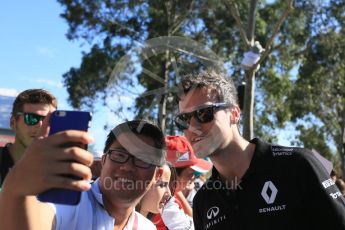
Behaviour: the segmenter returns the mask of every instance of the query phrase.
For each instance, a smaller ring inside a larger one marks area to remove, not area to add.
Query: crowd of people
[[[100,161],[93,165],[93,155],[79,145],[65,145],[69,143],[91,144],[94,140],[86,131],[68,130],[48,136],[50,114],[57,109],[57,100],[50,92],[40,89],[32,89],[24,91],[18,95],[14,102],[10,120],[11,127],[15,133],[15,142],[0,149],[1,188],[0,197],[0,229],[123,229],[127,230],[134,229],[196,229],[200,230],[225,229],[261,229],[265,228],[290,229],[345,229],[345,213],[344,182],[339,178],[333,178],[311,151],[303,148],[281,146],[268,143],[258,138],[249,141],[243,138],[239,131],[240,110],[235,86],[231,79],[224,74],[210,70],[181,76],[181,90],[178,96],[179,111],[174,120],[176,126],[185,135],[175,136],[166,136],[154,122],[143,120],[127,121],[116,125],[108,134]],[[37,199],[38,195],[53,188],[59,188],[80,191],[81,195],[79,203],[75,205],[42,202]]]

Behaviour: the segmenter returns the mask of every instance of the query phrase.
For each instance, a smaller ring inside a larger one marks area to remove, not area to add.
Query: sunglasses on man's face
[[[22,112],[18,112],[17,115],[18,116],[23,115],[24,120],[25,124],[29,126],[33,126],[37,124],[45,118],[45,116],[38,115],[38,114]]]
[[[230,105],[225,103],[216,103],[214,104],[206,105],[196,110],[189,113],[182,113],[176,116],[174,120],[175,123],[178,129],[183,130],[188,129],[190,122],[191,118],[193,117],[200,123],[206,123],[211,122],[214,118],[214,114],[216,111],[230,107]]]

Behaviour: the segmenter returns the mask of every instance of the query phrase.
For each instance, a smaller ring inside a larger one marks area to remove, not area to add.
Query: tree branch
[[[276,35],[278,32],[283,22],[293,7],[293,0],[288,0],[288,6],[285,11],[280,18],[277,23],[276,23],[271,36],[268,40],[266,44],[264,53],[261,56],[259,60],[259,61],[251,68],[256,69],[259,64],[266,58],[271,51],[271,49],[270,48]]]
[[[256,15],[257,1],[259,0],[251,0],[250,7],[249,17],[248,21],[247,36],[250,43],[250,46],[253,46],[254,44],[254,39],[255,27]]]
[[[224,0],[224,2],[227,8],[229,8],[230,11],[232,16],[233,16],[239,29],[240,35],[243,40],[245,44],[246,49],[249,49],[250,47],[250,43],[247,37],[244,27],[240,18],[240,15],[237,7],[235,3],[231,0]]]
[[[193,6],[194,2],[193,0],[190,4],[189,9],[185,15],[182,15],[176,19],[175,24],[174,23],[172,31],[171,33],[172,35],[176,33],[176,32],[182,25],[185,20],[189,15],[188,13],[192,11],[193,10]]]

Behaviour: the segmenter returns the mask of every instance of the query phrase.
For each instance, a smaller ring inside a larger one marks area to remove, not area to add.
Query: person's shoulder
[[[141,230],[141,229],[144,230],[149,230],[151,229],[156,230],[156,228],[154,224],[148,219],[141,214],[139,212],[135,211],[135,215],[137,216],[138,220],[138,228],[136,229]]]
[[[320,157],[318,158],[314,152],[308,149],[299,147],[291,146],[286,146],[275,144],[270,144],[263,141],[259,139],[253,140],[256,145],[256,150],[254,158],[256,162],[263,164],[286,165],[306,165],[304,164],[311,165],[319,165],[321,160],[322,165],[324,164],[323,161],[328,161],[323,157],[318,154]]]
[[[294,161],[298,161],[302,163],[306,163],[311,164],[319,163],[321,159],[326,159],[320,155],[320,159],[318,158],[314,152],[306,148],[296,147],[288,147],[284,146],[272,145],[272,156],[278,158],[283,158],[290,159]]]
[[[4,146],[0,146],[0,154],[3,155],[10,155],[9,149],[12,144],[13,143],[8,143]]]
[[[276,145],[272,145],[272,157],[277,160],[282,159],[282,162],[286,162],[291,165],[295,165],[297,168],[301,168],[303,170],[307,170],[308,168],[316,170],[321,170],[327,172],[329,175],[333,167],[331,162],[321,155],[315,151],[310,150],[306,148],[296,147],[289,147]]]
[[[291,146],[286,146],[275,144],[269,144],[265,143],[266,149],[268,150],[269,147],[269,151],[267,151],[266,152],[266,156],[276,160],[285,159],[290,160],[288,159],[294,160],[313,159],[314,157],[312,151],[308,149],[299,147]]]

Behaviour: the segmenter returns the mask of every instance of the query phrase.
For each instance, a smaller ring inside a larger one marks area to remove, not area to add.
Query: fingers
[[[34,140],[32,144],[27,148],[26,152],[31,152],[37,159],[40,155],[41,158],[35,160],[41,160],[43,164],[53,164],[57,161],[73,161],[81,163],[90,166],[93,161],[93,155],[87,151],[82,148],[78,147],[78,143],[87,144],[91,143],[93,140],[91,136],[85,132],[81,131],[70,130],[68,131],[64,131],[53,135],[46,138],[38,139]],[[72,143],[76,146],[71,146]],[[29,155],[28,153],[24,155]]]
[[[77,180],[72,178],[59,176],[56,176],[51,178],[54,183],[54,186],[61,188],[74,190],[81,191],[86,191],[90,189],[91,187],[89,181],[83,180]]]
[[[90,168],[82,164],[75,162],[58,162],[52,165],[47,165],[46,168],[50,167],[48,172],[48,170],[44,170],[46,173],[42,176],[40,181],[36,181],[36,183],[45,185],[46,188],[62,188],[75,190],[80,191],[85,191],[90,189],[90,185],[89,181],[91,180],[92,174]],[[35,193],[31,195],[36,195]]]
[[[69,161],[78,162],[85,165],[90,166],[93,162],[93,155],[89,152],[83,149],[76,146],[74,147],[65,148],[62,152],[59,148],[58,151],[50,152],[52,160],[55,161]]]
[[[68,131],[63,131],[55,134],[49,137],[48,137],[50,144],[54,145],[55,146],[59,146],[67,143],[71,143],[75,142],[76,143],[89,144],[93,142],[93,139],[87,132],[74,130],[66,130]]]
[[[79,163],[75,162],[59,162],[51,166],[50,172],[54,175],[58,175],[64,177],[75,177],[74,180],[84,180],[91,180],[92,175],[91,170],[89,167]],[[46,178],[49,179],[49,177]]]

